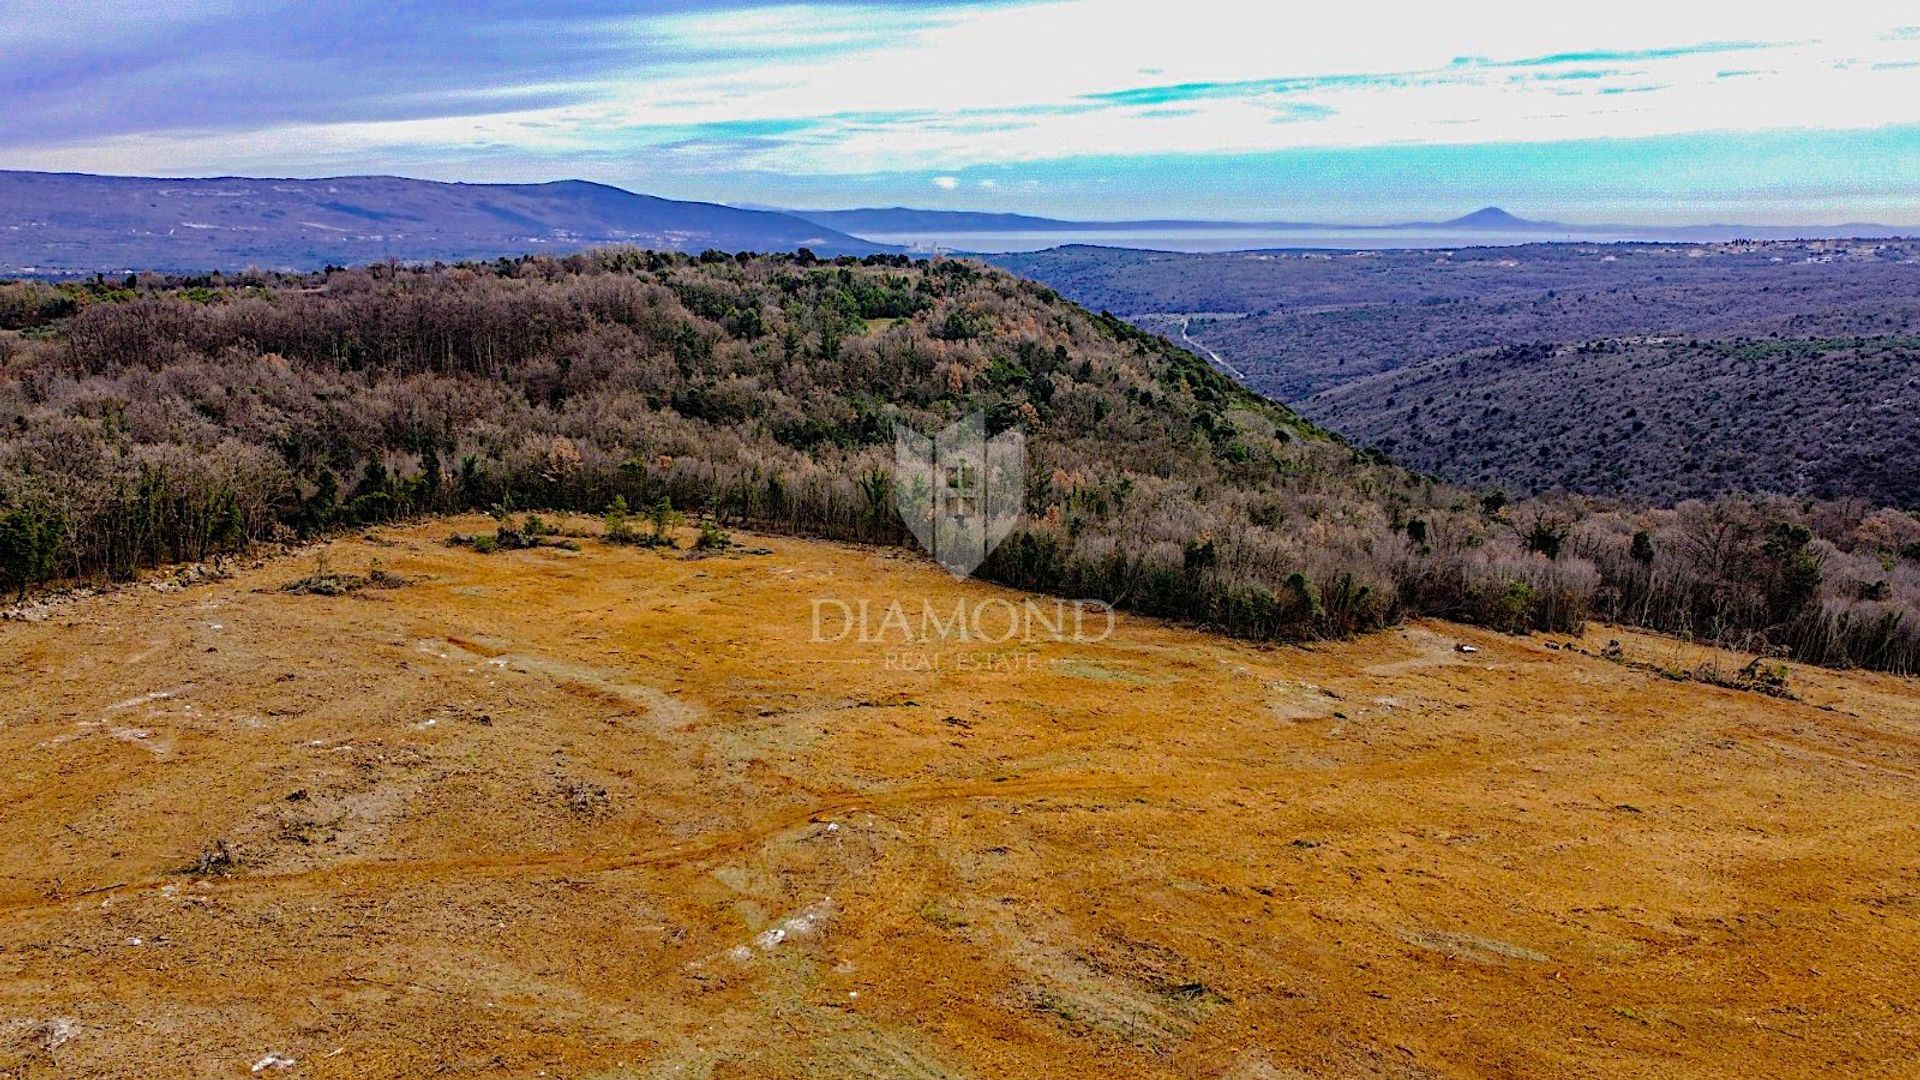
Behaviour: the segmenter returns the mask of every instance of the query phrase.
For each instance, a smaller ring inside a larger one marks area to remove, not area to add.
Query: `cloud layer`
[[[665,194],[843,202],[867,199],[1142,215],[1218,208],[1238,213],[1298,209],[1299,189],[1272,196],[1228,181],[1249,163],[1432,161],[1549,161],[1583,145],[1654,182],[1650,163],[1711,170],[1711,160],[1675,161],[1675,139],[1712,151],[1748,144],[1776,171],[1755,176],[1722,161],[1716,191],[1764,198],[1790,188],[1838,213],[1893,208],[1909,197],[1920,111],[1920,17],[1902,2],[1831,3],[1783,9],[1626,0],[1574,10],[1534,3],[1289,5],[1218,0],[1009,3],[565,3],[281,2],[176,4],[13,0],[0,13],[0,166],[159,174],[391,172],[469,179],[596,178]],[[1821,186],[1821,162],[1794,163],[1777,148],[1805,139],[1867,155],[1860,168],[1889,177],[1863,201]],[[1356,197],[1419,203],[1419,165],[1412,176],[1380,174]],[[1681,174],[1665,216],[1682,216],[1690,177]]]

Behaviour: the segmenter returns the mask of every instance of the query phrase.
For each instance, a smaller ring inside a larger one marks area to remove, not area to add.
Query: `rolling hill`
[[[1328,389],[1302,403],[1305,411],[1364,445],[1377,446],[1408,465],[1470,483],[1520,493],[1559,490],[1606,496],[1628,493],[1665,504],[1732,491],[1768,491],[1821,498],[1863,497],[1885,506],[1920,507],[1920,471],[1912,418],[1920,415],[1920,338],[1909,336],[1717,340],[1613,339],[1558,346],[1515,346],[1435,360]]]
[[[1919,743],[1920,518],[1861,505],[1737,499],[1664,510],[1502,499],[1417,475],[1343,442],[1161,339],[977,262],[707,257],[624,248],[445,267],[377,265],[310,273],[0,285],[0,589],[32,594],[0,620],[0,1074],[43,1075],[1069,1077],[1535,1076],[1605,1067],[1624,1076],[1778,1074],[1812,1057],[1849,1076],[1905,1076],[1913,1039],[1897,1004],[1920,970],[1911,829]],[[930,433],[973,415],[1026,433],[1024,520],[970,581],[916,553],[900,511],[896,424]],[[1738,654],[1586,620],[1594,616],[1738,644]]]
[[[393,259],[408,261],[487,259],[538,252],[562,253],[596,245],[625,244],[668,250],[791,251],[806,246],[823,255],[873,253],[883,247],[780,213],[664,199],[579,180],[532,185],[451,184],[384,176],[342,177],[317,180],[223,178],[182,180],[0,171],[0,275],[72,276],[150,270],[190,273],[251,268],[304,270]]]
[[[992,580],[1273,641],[1348,637],[1425,613],[1517,631],[1574,629],[1591,615],[1702,634],[1826,662],[1911,671],[1920,663],[1920,519],[1867,505],[1741,498],[1667,511],[1555,500],[1516,503],[1419,475],[1343,441],[1156,336],[1066,302],[1050,288],[969,262],[888,255],[825,263],[780,254],[745,259],[610,249],[454,267],[371,267],[314,274],[0,285],[0,588],[19,592],[54,579],[126,577],[143,567],[440,511],[524,508],[650,513],[665,504],[702,513],[712,528],[744,526],[869,543],[912,544],[894,496],[914,483],[897,471],[897,428],[929,434],[976,415],[989,432],[1025,431],[1024,519],[979,569]],[[487,543],[518,549],[542,531],[515,518]]]
[[[1887,240],[1667,245],[1541,245],[1423,252],[1172,254],[1075,247],[993,260],[1079,301],[1214,350],[1256,389],[1295,404],[1309,417],[1449,479],[1531,493],[1556,488],[1658,500],[1752,490],[1831,497],[1857,495],[1908,507],[1920,500],[1907,422],[1920,400],[1910,360],[1920,320],[1920,242]]]

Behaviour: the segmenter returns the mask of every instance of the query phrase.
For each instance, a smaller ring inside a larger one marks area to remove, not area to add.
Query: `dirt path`
[[[898,553],[769,539],[773,554],[692,560],[599,546],[478,556],[440,543],[461,521],[333,544],[331,564],[356,571],[377,559],[413,584],[332,599],[277,591],[310,569],[306,555],[180,592],[127,589],[0,632],[0,1076],[249,1076],[272,1076],[827,1077],[1906,1076],[1920,1048],[1920,697],[1911,681],[1794,668],[1795,702],[1670,681],[1545,642],[1426,622],[1353,643],[1267,650],[1132,618],[1102,642],[917,647],[814,640],[810,600],[954,604],[1017,599]],[[1588,652],[1619,636],[1632,656],[1674,668],[1706,654],[1659,638],[1596,630]]]
[[[1217,366],[1238,380],[1245,381],[1245,375],[1210,348],[1192,339],[1188,332],[1192,318],[1183,318],[1181,328],[1181,337],[1183,342],[1199,352]]]

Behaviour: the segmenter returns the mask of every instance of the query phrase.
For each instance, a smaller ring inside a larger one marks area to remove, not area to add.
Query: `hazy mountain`
[[[971,234],[1107,232],[1138,233],[1239,230],[1254,233],[1315,232],[1313,247],[1342,246],[1325,242],[1334,237],[1351,236],[1354,249],[1380,246],[1373,238],[1388,234],[1427,233],[1539,234],[1540,239],[1585,242],[1723,242],[1739,239],[1768,240],[1861,238],[1909,235],[1918,229],[1869,223],[1826,225],[1750,225],[1734,223],[1687,225],[1585,224],[1523,218],[1494,205],[1453,219],[1369,225],[1295,221],[1250,221],[1182,219],[1068,220],[1018,214],[913,209],[901,207],[836,210],[793,210],[787,214],[856,236],[902,237],[916,234],[955,237]],[[1274,238],[1249,237],[1249,247],[1268,246]],[[1102,238],[1108,246],[1129,246]],[[1449,246],[1437,237],[1432,246]]]
[[[1758,225],[1735,223],[1717,223],[1690,225],[1655,225],[1614,223],[1584,224],[1520,218],[1501,208],[1491,206],[1451,220],[1416,226],[1465,231],[1542,234],[1542,239],[1561,239],[1585,242],[1608,238],[1626,241],[1715,243],[1737,240],[1815,240],[1896,237],[1913,233],[1913,228],[1860,222],[1831,225]],[[1387,229],[1405,228],[1409,226],[1383,226]]]
[[[1500,230],[1543,230],[1556,231],[1572,228],[1559,223],[1526,220],[1518,217],[1498,207],[1487,207],[1474,212],[1448,221],[1437,223],[1439,227],[1465,229]]]
[[[978,212],[923,210],[901,207],[837,210],[795,210],[787,212],[804,220],[857,235],[861,233],[887,233],[938,230],[965,232],[1019,231],[1025,230],[1046,231],[1087,227],[1088,223],[1072,222],[1028,215]]]
[[[631,244],[654,249],[790,251],[806,245],[822,255],[872,253],[882,247],[785,214],[653,197],[580,180],[526,185],[455,184],[379,176],[308,180],[224,178],[181,180],[0,171],[0,274],[234,270],[249,266],[302,269],[396,258],[404,261],[489,258],[540,251],[560,252],[607,244]]]
[[[1580,228],[1551,222],[1525,220],[1497,207],[1488,207],[1463,216],[1441,222],[1412,222],[1387,225],[1361,225],[1288,221],[1237,221],[1186,219],[1068,220],[1020,214],[930,210],[894,207],[875,209],[785,211],[793,216],[856,235],[942,231],[955,233],[1036,231],[1034,232],[1197,229],[1332,230],[1376,231],[1415,228],[1473,229],[1496,231],[1558,231]]]
[[[1114,220],[1102,221],[1057,219],[1023,214],[932,210],[896,207],[840,210],[791,210],[788,214],[854,235],[929,232],[968,233],[1008,232],[1109,231],[1135,229],[1215,229],[1224,227],[1273,229],[1338,227],[1286,222],[1253,223],[1171,219]]]

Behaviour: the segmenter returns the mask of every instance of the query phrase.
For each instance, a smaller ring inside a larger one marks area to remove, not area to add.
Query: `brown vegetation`
[[[1920,659],[1920,569],[1899,554],[1920,540],[1920,524],[1906,515],[1748,500],[1641,516],[1563,501],[1512,506],[1422,477],[1346,445],[1157,338],[1062,302],[1047,288],[967,263],[670,254],[618,250],[425,270],[384,266],[305,277],[175,280],[14,289],[8,308],[23,327],[0,361],[0,584],[16,591],[53,578],[130,575],[138,567],[408,515],[465,509],[671,507],[707,518],[716,544],[726,523],[868,542],[905,543],[892,496],[893,425],[934,430],[977,408],[995,431],[1018,422],[1029,430],[1028,525],[996,552],[982,573],[1024,587],[1091,597],[1260,639],[1341,636],[1427,612],[1512,630],[1576,628],[1589,611],[1717,639],[1748,641],[1827,661],[1912,670]]]
[[[1920,456],[1911,419],[1920,413],[1920,338],[1909,336],[1822,338],[1604,340],[1557,346],[1515,346],[1434,361],[1342,385],[1305,401],[1300,406],[1362,445],[1378,446],[1403,464],[1448,475],[1461,482],[1522,492],[1563,490],[1668,503],[1738,490],[1825,497],[1850,494],[1888,506],[1920,507]]]
[[[1530,494],[1561,490],[1663,503],[1752,491],[1821,499],[1859,497],[1907,509],[1920,508],[1920,477],[1910,417],[1920,406],[1920,294],[1914,287],[1920,240],[1885,240],[1671,244],[1540,244],[1521,247],[1399,252],[1174,254],[1077,247],[997,259],[1094,309],[1106,308],[1156,331],[1183,332],[1233,365],[1254,388],[1289,402],[1309,418],[1408,465],[1462,484]]]
[[[1541,342],[1555,344],[1666,334],[1707,340],[1821,338],[1910,334],[1920,326],[1920,298],[1913,286],[1920,239],[1672,244],[1546,244],[1439,251],[1289,252],[1186,254],[1080,247],[995,257],[995,262],[1050,285],[1078,303],[1130,317],[1161,313],[1231,313],[1239,318],[1194,318],[1190,333],[1246,372],[1253,387],[1291,402],[1402,366],[1481,350]]]

